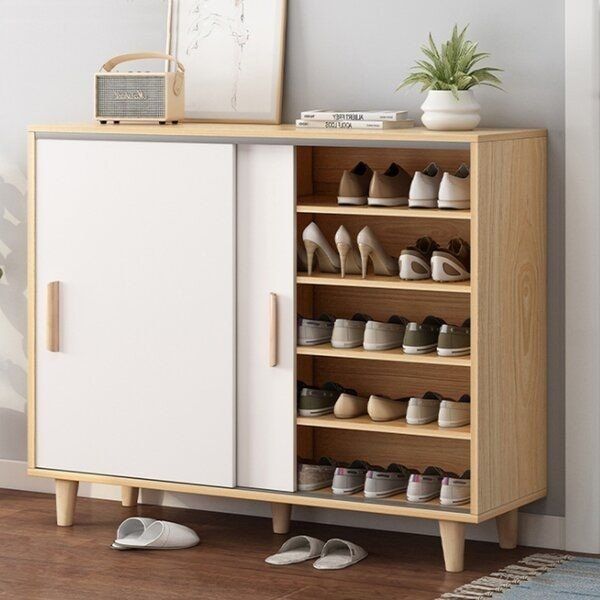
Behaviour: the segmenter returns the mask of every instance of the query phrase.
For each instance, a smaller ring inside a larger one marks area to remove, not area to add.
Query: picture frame
[[[185,121],[281,124],[287,9],[287,0],[169,0],[167,24],[167,53],[176,57],[185,65]]]

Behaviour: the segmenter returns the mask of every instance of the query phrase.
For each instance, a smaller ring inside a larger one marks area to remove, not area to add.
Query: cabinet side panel
[[[473,437],[474,487],[473,512],[480,514],[545,490],[546,486],[546,196],[546,139],[538,138],[512,141],[485,142],[473,145],[473,231],[472,298],[474,335],[473,346],[474,432]]]
[[[293,146],[239,145],[237,151],[238,296],[237,393],[237,478],[239,486],[294,492],[295,486],[295,243],[295,156]],[[277,318],[275,324],[269,321],[270,294],[277,294]],[[269,361],[271,332],[277,344],[277,364],[272,367]]]

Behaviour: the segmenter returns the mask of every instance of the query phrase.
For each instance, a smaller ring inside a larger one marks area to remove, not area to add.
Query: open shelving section
[[[464,532],[458,525],[498,517],[501,535],[516,522],[516,508],[545,495],[545,255],[545,137],[535,134],[508,140],[454,140],[430,134],[433,146],[402,144],[397,147],[316,145],[297,148],[297,239],[312,220],[331,243],[340,224],[354,236],[367,224],[391,256],[427,234],[443,246],[453,237],[461,237],[471,244],[471,280],[462,282],[404,281],[398,277],[347,275],[297,272],[297,313],[312,318],[324,313],[347,319],[360,312],[380,322],[398,314],[418,323],[431,314],[457,325],[471,318],[471,355],[445,358],[434,353],[413,355],[398,349],[376,352],[359,348],[337,349],[328,344],[297,347],[297,378],[317,388],[330,380],[355,390],[363,398],[375,393],[393,398],[421,395],[430,389],[456,401],[464,394],[471,395],[471,425],[442,429],[436,422],[419,426],[408,425],[405,419],[376,423],[367,415],[344,420],[331,415],[296,418],[298,456],[312,461],[325,455],[346,463],[358,458],[384,467],[393,461],[421,471],[430,464],[458,474],[471,470],[471,502],[461,506],[442,506],[438,498],[424,503],[408,503],[404,493],[380,500],[366,499],[362,493],[338,497],[330,489],[296,493],[327,506],[363,511],[438,519],[445,545],[459,545]],[[452,172],[463,162],[471,167],[471,210],[414,209],[406,207],[338,206],[336,189],[343,171],[361,160],[375,170],[384,170],[394,161],[411,173],[435,161],[442,170]],[[511,242],[519,244],[508,252]]]

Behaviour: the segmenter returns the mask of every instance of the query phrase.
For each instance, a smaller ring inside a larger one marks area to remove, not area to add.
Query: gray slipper
[[[276,554],[269,556],[265,560],[268,564],[281,566],[299,563],[319,557],[324,546],[324,542],[318,539],[308,536],[302,535],[292,537],[283,544]]]
[[[321,557],[313,564],[314,568],[321,570],[334,570],[346,568],[355,564],[368,556],[367,552],[361,547],[348,541],[334,538],[327,541],[322,550]]]

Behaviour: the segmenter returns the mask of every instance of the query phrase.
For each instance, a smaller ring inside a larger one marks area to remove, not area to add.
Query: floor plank
[[[116,502],[79,498],[74,528],[55,527],[54,498],[48,495],[0,489],[0,597],[29,600],[69,600],[119,598],[134,600],[142,598],[224,600],[365,600],[432,600],[442,593],[533,553],[537,549],[520,547],[512,551],[500,550],[496,543],[467,542],[465,572],[451,575],[444,571],[439,538],[414,535],[295,522],[290,535],[303,533],[324,539],[336,537],[352,540],[367,549],[369,557],[350,569],[325,573],[314,570],[311,563],[275,568],[264,563],[264,558],[275,551],[287,537],[272,534],[269,520],[253,517],[149,506],[126,509]],[[110,548],[117,526],[123,519],[137,514],[183,523],[197,531],[203,541],[198,547],[182,551],[160,552],[117,552]]]

